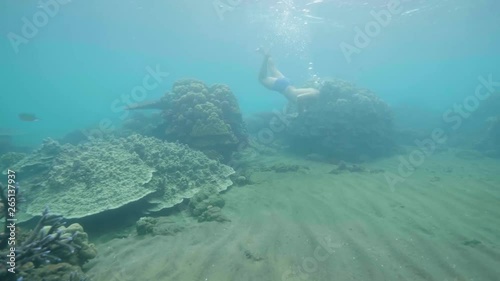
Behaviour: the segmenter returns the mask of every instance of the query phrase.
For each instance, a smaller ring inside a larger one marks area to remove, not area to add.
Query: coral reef
[[[165,94],[159,101],[133,106],[129,109],[162,109],[163,122],[154,129],[150,134],[172,141],[178,141],[204,152],[208,155],[226,160],[230,158],[231,153],[235,151],[240,143],[246,141],[247,136],[241,113],[236,98],[227,85],[218,84],[208,87],[203,82],[195,80],[181,80],[173,84],[172,91]]]
[[[222,209],[225,204],[224,200],[221,196],[217,194],[203,193],[199,193],[192,198],[189,203],[189,209],[191,213],[194,217],[197,217],[199,222],[208,221],[212,221],[225,222],[230,221],[226,216],[221,213]]]
[[[102,212],[108,209],[114,209],[138,200],[154,192],[154,187],[145,185],[152,180],[154,169],[145,164],[138,155],[127,150],[121,144],[102,141],[98,141],[88,144],[75,146],[68,144],[62,145],[51,139],[47,139],[40,148],[14,165],[11,169],[15,170],[23,184],[23,188],[27,203],[26,211],[28,215],[36,216],[48,205],[54,212],[62,214],[67,218],[79,218]]]
[[[149,202],[155,204],[149,211],[158,211],[165,208],[169,208],[180,203],[185,199],[191,198],[199,192],[206,192],[215,194],[225,190],[233,184],[229,177],[235,172],[231,167],[222,164],[218,161],[208,158],[205,154],[191,149],[186,145],[164,142],[154,138],[141,137],[136,135],[127,138],[128,142],[126,144],[133,151],[137,151],[146,164],[154,168],[155,172],[152,182],[157,188],[156,192],[150,196]]]
[[[88,234],[84,232],[83,227],[77,223],[73,223],[67,227],[61,226],[57,229],[62,232],[61,237],[63,239],[71,238],[73,242],[78,251],[69,251],[69,249],[65,248],[56,249],[53,253],[66,262],[72,265],[82,266],[90,260],[96,257],[97,251],[94,244],[90,243],[88,239]],[[48,231],[47,225],[42,231]]]
[[[87,280],[81,270],[81,266],[90,259],[94,258],[97,254],[93,245],[88,242],[88,237],[81,226],[75,224],[65,229],[62,216],[51,214],[46,208],[36,226],[29,235],[22,233],[17,226],[15,236],[13,234],[13,229],[5,228],[5,232],[0,235],[0,280],[70,280],[76,281],[81,280]],[[8,207],[8,201],[3,186],[0,186],[1,199],[5,226],[12,224],[7,219]],[[10,239],[14,236],[15,240]]]
[[[207,157],[202,153],[191,149],[185,145],[165,142],[155,138],[133,135],[128,137],[110,140],[95,140],[76,146],[69,144],[62,145],[50,139],[46,140],[40,148],[14,165],[12,169],[16,171],[19,179],[23,182],[23,192],[26,196],[26,214],[36,217],[46,206],[68,218],[79,218],[118,208],[132,202],[142,200],[152,203],[149,207],[149,211],[156,211],[173,206],[201,191],[217,193],[226,189],[233,183],[228,176],[234,173],[233,169]]]
[[[393,132],[392,115],[389,106],[368,90],[356,88],[353,84],[340,80],[324,81],[320,89],[320,95],[314,100],[310,100],[307,105],[307,111],[300,114],[289,122],[287,138],[292,148],[305,154],[316,153],[330,157],[334,157],[340,160],[361,161],[390,154],[394,148],[392,137]]]

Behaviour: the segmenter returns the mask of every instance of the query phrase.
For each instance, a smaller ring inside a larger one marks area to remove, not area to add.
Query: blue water
[[[16,145],[37,145],[44,137],[60,137],[73,130],[93,126],[107,117],[116,125],[122,120],[121,113],[112,111],[112,102],[124,95],[128,95],[135,86],[140,85],[148,67],[159,66],[161,70],[170,74],[160,85],[147,92],[146,100],[160,97],[177,79],[189,77],[200,79],[208,84],[221,83],[229,85],[238,98],[244,115],[282,107],[287,102],[282,96],[266,91],[256,79],[261,59],[253,50],[260,45],[269,47],[280,69],[296,83],[302,83],[315,74],[322,78],[335,77],[345,79],[372,90],[392,106],[406,106],[439,116],[444,110],[473,92],[479,75],[500,76],[500,27],[498,15],[500,4],[493,0],[467,1],[401,1],[401,13],[394,15],[391,20],[361,53],[353,55],[351,63],[347,61],[338,45],[342,42],[353,43],[355,26],[362,28],[374,18],[369,12],[387,9],[388,1],[325,1],[309,5],[313,1],[243,1],[223,13],[223,19],[218,16],[213,0],[163,1],[74,1],[59,5],[59,9],[26,44],[19,44],[17,54],[8,34],[22,35],[23,16],[32,22],[34,15],[42,10],[38,1],[9,1],[0,2],[0,84],[1,90],[0,133],[13,135]],[[23,112],[34,113],[42,120],[36,122],[21,122],[16,115]],[[313,69],[308,70],[309,63],[313,63]]]
[[[298,280],[297,271],[286,278],[292,267],[306,272],[306,261],[321,262],[306,280],[494,280],[499,280],[498,221],[500,138],[500,1],[494,0],[70,0],[2,0],[0,10],[0,167],[17,176],[18,184],[13,184],[20,212],[33,217],[32,206],[61,207],[64,216],[90,201],[99,207],[93,212],[68,217],[80,221],[99,248],[99,254],[87,268],[96,280],[144,280],[279,280]],[[244,123],[231,97],[211,88],[207,93],[185,94],[183,88],[168,96],[169,103],[148,117],[138,116],[114,137],[137,133],[183,143],[203,154],[141,136],[61,148],[52,142],[17,163],[19,155],[5,153],[11,151],[29,152],[48,137],[60,140],[72,132],[121,128],[129,116],[128,105],[160,99],[179,79],[195,78],[208,85],[227,84],[237,98]],[[268,49],[278,68],[297,86],[337,78],[373,91],[383,102],[361,90],[328,81],[313,105],[302,111],[298,93],[291,87],[281,95],[265,88],[257,80],[263,57],[254,51],[261,46]],[[44,268],[49,254],[58,256],[50,241],[40,246],[34,242],[62,238],[44,230],[27,240],[30,221],[17,234],[25,244],[18,243],[17,249],[32,249],[19,267],[32,258],[36,269]],[[158,227],[160,234],[154,231],[155,223],[138,220],[154,201],[166,205],[172,198],[185,200],[174,208],[159,207],[151,218],[164,220]],[[327,256],[318,257],[321,232],[331,233],[337,246]],[[5,276],[6,240],[0,230],[0,279]],[[269,114],[286,106],[288,97],[297,106],[284,115]],[[216,199],[202,197],[213,191],[211,185],[219,184],[217,191],[229,189]],[[494,97],[489,100],[478,99],[477,88]],[[21,120],[18,114],[33,114],[39,121]],[[5,177],[0,184],[0,192],[14,181]],[[457,114],[457,107],[471,108],[463,115]],[[8,208],[0,216],[6,225]],[[12,207],[3,196],[0,205]],[[163,238],[143,236],[148,231]],[[30,269],[22,274],[42,275]],[[207,157],[224,162],[236,170],[218,163]]]

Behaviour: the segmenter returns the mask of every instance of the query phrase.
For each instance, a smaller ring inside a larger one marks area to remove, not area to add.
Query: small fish
[[[35,122],[40,120],[34,115],[36,114],[24,113],[20,113],[18,116],[21,121],[30,122]]]

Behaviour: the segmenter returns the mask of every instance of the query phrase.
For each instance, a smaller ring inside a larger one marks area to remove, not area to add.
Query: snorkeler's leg
[[[262,84],[263,82],[263,80],[268,77],[268,73],[267,75],[268,69],[268,63],[270,59],[269,55],[264,55],[264,58],[260,68],[259,75],[259,80]]]
[[[270,55],[268,50],[262,47],[260,47],[256,49],[257,52],[262,54],[264,57],[264,61],[266,65],[266,69],[264,69],[264,62],[261,68],[261,74],[265,72],[265,77],[269,71],[271,77],[278,78],[283,78],[285,77],[276,67]]]
[[[293,89],[295,95],[299,98],[316,96],[319,95],[319,90],[314,88],[297,88]]]
[[[272,90],[274,84],[276,80],[276,78],[268,76],[268,63],[270,59],[269,55],[264,55],[264,58],[260,69],[259,76],[259,82],[268,89]]]
[[[274,63],[271,58],[269,58],[268,63],[268,70],[271,74],[272,77],[280,78],[284,78],[285,77],[276,67]]]
[[[260,80],[261,84],[266,87],[266,88],[270,90],[274,90],[274,85],[277,79],[278,78],[270,77],[265,77],[265,78]]]

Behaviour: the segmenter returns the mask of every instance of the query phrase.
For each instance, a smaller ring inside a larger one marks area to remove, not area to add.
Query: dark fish
[[[30,122],[32,122],[39,121],[39,120],[34,114],[26,113],[20,113],[18,116],[21,121]]]

